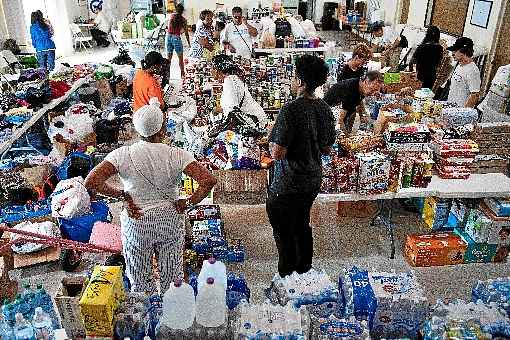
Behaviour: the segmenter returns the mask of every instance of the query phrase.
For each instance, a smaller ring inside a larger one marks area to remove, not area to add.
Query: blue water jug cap
[[[206,284],[213,284],[214,282],[214,278],[210,277],[208,277],[206,282],[208,283]]]
[[[214,264],[216,261],[216,259],[214,257],[210,257],[208,261],[210,264]]]
[[[174,286],[176,287],[180,287],[182,284],[182,280],[180,279],[176,279],[174,282]]]

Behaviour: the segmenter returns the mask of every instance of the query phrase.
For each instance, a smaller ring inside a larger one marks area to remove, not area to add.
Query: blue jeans
[[[37,52],[37,58],[39,66],[40,67],[45,69],[48,71],[52,71],[55,67],[55,50],[47,50],[49,51],[45,51]]]

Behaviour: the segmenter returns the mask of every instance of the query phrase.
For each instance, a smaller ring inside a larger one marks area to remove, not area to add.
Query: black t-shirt
[[[357,106],[361,104],[363,97],[359,89],[359,85],[360,79],[347,79],[339,82],[331,87],[324,97],[325,102],[332,107],[337,105],[342,104],[342,108],[346,111],[346,116],[344,122],[346,122],[350,116],[356,112]]]
[[[426,80],[428,78],[436,79],[437,68],[442,60],[443,52],[443,47],[438,44],[425,43],[427,44],[420,44],[417,48],[414,54],[412,63],[416,63],[417,78],[422,81]]]
[[[308,99],[302,97],[288,103],[281,109],[271,133],[269,141],[288,149],[284,160],[276,160],[274,164],[274,175],[270,187],[270,191],[277,194],[317,193],[320,189],[322,177],[321,151],[333,145],[335,138],[334,118],[330,107],[322,99]]]
[[[361,67],[356,70],[357,71],[352,70],[348,64],[345,64],[338,73],[337,80],[338,81],[357,78],[358,79],[360,79],[364,74],[366,70],[365,68]]]

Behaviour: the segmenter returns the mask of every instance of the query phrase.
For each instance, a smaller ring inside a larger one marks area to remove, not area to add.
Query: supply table
[[[255,48],[254,51],[257,56],[264,54],[274,54],[295,53],[304,53],[321,54],[325,52],[326,51],[326,47],[319,47],[315,48]]]
[[[397,192],[389,192],[375,195],[347,194],[319,194],[316,201],[322,203],[348,201],[377,201],[380,208],[378,215],[373,220],[371,224],[378,220],[388,229],[390,240],[391,253],[390,258],[393,259],[395,254],[394,225],[391,221],[392,215],[392,204],[387,202],[394,199],[407,198],[421,198],[435,196],[441,198],[460,198],[475,199],[495,197],[503,197],[510,196],[510,178],[501,173],[491,173],[489,174],[473,174],[467,179],[442,179],[437,176],[433,176],[431,182],[427,188],[405,188],[401,189]],[[384,217],[385,205],[387,211]]]
[[[7,140],[0,144],[0,159],[3,159],[5,154],[9,151],[15,141],[22,137],[31,127],[49,111],[53,109],[66,100],[78,89],[85,84],[89,82],[89,78],[88,77],[82,78],[76,81],[68,92],[63,96],[59,98],[53,100],[49,103],[44,106],[39,110],[33,114],[31,118],[27,121],[19,128],[15,129],[11,137]]]

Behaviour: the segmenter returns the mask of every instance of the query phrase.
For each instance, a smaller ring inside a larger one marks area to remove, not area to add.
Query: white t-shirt
[[[110,32],[111,28],[111,20],[109,19],[107,15],[106,16],[102,10],[101,12],[99,12],[94,20],[94,22],[97,26],[97,28],[103,32],[108,33]]]
[[[260,127],[265,127],[267,123],[267,117],[263,109],[252,97],[247,87],[237,75],[230,75],[224,78],[222,95],[220,99],[220,104],[223,111],[223,115],[226,115],[233,110],[234,107],[239,106],[244,94],[244,98],[242,106],[240,108],[242,112],[254,115],[258,118]]]
[[[188,152],[178,148],[169,146],[161,143],[152,143],[144,141],[139,141],[130,146],[124,146],[109,153],[104,159],[114,165],[118,172],[124,186],[124,190],[130,194],[135,202],[141,209],[145,210],[165,205],[174,201],[178,196],[181,183],[182,173],[187,166],[195,160],[193,156]]]
[[[448,99],[449,102],[456,103],[460,107],[464,107],[467,100],[471,93],[480,92],[481,81],[480,72],[478,68],[475,63],[471,62],[471,63],[464,65],[460,65],[460,64],[456,67],[451,79],[451,84]]]
[[[223,42],[227,42],[231,44],[236,50],[235,54],[239,55],[245,58],[251,58],[251,51],[253,44],[253,40],[249,33],[247,26],[244,24],[237,26],[232,23],[226,24],[225,31],[223,37]]]
[[[376,44],[381,46],[385,46],[389,44],[392,44],[397,39],[399,35],[395,32],[391,26],[384,26],[383,29],[383,35],[376,40]]]

